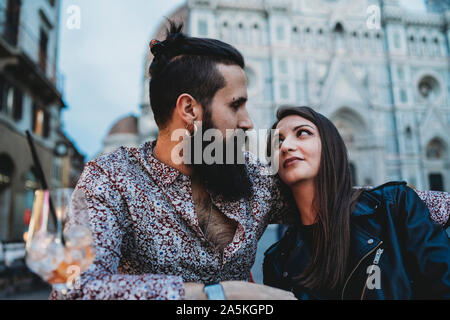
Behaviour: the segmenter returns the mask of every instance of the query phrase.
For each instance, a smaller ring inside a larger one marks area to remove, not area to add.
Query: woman
[[[391,182],[372,189],[353,189],[346,147],[335,126],[324,116],[307,107],[284,107],[277,112],[277,121],[271,129],[277,129],[279,143],[274,146],[275,137],[269,137],[268,145],[270,154],[279,161],[278,175],[290,190],[298,208],[298,222],[289,228],[282,239],[266,251],[264,263],[264,284],[292,291],[300,299],[412,299],[423,298],[450,299],[450,242],[442,226],[431,221],[427,207],[412,189],[403,182]]]

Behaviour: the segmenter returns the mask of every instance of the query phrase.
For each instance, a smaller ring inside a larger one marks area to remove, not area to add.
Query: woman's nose
[[[294,151],[295,149],[295,145],[292,140],[288,136],[282,143],[280,149],[282,153],[285,153],[290,151]]]

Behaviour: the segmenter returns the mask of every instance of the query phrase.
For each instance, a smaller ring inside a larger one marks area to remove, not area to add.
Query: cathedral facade
[[[257,129],[269,129],[275,119],[275,112],[281,105],[307,105],[328,117],[335,123],[346,142],[356,185],[378,185],[390,180],[404,180],[417,188],[450,191],[450,76],[449,69],[450,12],[447,1],[426,1],[427,12],[410,12],[395,0],[189,0],[169,17],[184,22],[186,33],[192,36],[216,38],[232,44],[245,56],[249,99],[247,107]],[[157,130],[149,104],[148,91],[149,78],[146,72],[143,83],[141,114],[138,120],[138,132],[134,144],[156,138]],[[164,21],[152,38],[162,39],[166,25]],[[153,58],[150,53],[146,58],[145,71]]]

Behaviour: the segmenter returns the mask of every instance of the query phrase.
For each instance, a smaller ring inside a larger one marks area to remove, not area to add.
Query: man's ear
[[[200,104],[190,95],[184,93],[179,96],[177,100],[175,111],[179,117],[186,125],[202,119],[202,109]]]

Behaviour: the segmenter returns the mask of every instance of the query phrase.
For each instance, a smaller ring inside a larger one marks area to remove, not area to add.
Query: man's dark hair
[[[153,45],[151,51],[155,55],[149,71],[151,77],[150,84],[150,98],[151,106],[158,128],[163,129],[172,116],[178,97],[184,93],[189,94],[201,104],[206,111],[217,91],[226,86],[226,82],[216,65],[220,63],[227,65],[237,65],[244,69],[245,64],[243,56],[234,47],[219,40],[202,38],[189,37],[181,32],[183,25],[169,20],[170,26],[168,30],[166,39]]]

